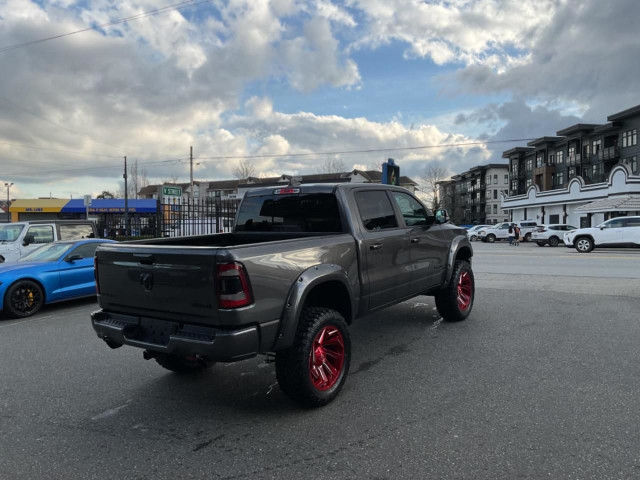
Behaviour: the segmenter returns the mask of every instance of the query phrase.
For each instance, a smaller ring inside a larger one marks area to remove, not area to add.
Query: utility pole
[[[193,148],[191,145],[190,150],[190,198],[193,204],[194,192],[193,167]]]
[[[128,208],[128,185],[127,162],[127,158],[128,157],[124,156],[124,172],[123,176],[124,180],[124,191],[125,193],[124,206],[125,214],[124,212],[125,232],[125,240],[129,239],[128,238],[129,227]]]
[[[4,185],[7,189],[7,221],[11,223],[10,204],[10,187],[14,185],[13,181],[12,183],[5,183]]]

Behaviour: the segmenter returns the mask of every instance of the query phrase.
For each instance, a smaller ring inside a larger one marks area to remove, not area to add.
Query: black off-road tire
[[[459,260],[455,263],[451,281],[447,287],[440,291],[434,296],[437,309],[444,321],[451,322],[463,321],[468,317],[471,312],[475,295],[475,282],[472,269],[469,263],[465,261]],[[461,279],[466,274],[470,282],[470,299],[467,307],[463,309],[459,296],[459,286]]]
[[[589,237],[582,236],[584,237],[579,237],[574,240],[574,246],[579,253],[588,253],[592,251],[594,247],[594,241]]]
[[[524,242],[530,242],[531,240],[531,233],[527,233],[524,237]]]
[[[559,238],[555,236],[551,236],[553,237],[550,237],[548,242],[549,242],[550,247],[557,247],[559,243]]]
[[[29,280],[21,280],[16,282],[7,289],[4,299],[4,313],[13,318],[25,318],[33,315],[41,309],[45,302],[45,296],[42,288],[36,282]],[[31,295],[32,306],[28,304],[26,298]]]
[[[314,408],[326,405],[336,397],[344,385],[349,371],[351,352],[351,345],[349,333],[346,322],[340,313],[331,309],[310,306],[303,308],[300,318],[294,342],[292,346],[276,353],[276,376],[280,389],[289,397],[297,403],[306,408]],[[310,363],[313,345],[316,337],[325,327],[334,327],[341,333],[344,349],[342,366],[333,385],[326,390],[317,389],[312,380]]]
[[[494,234],[490,234],[485,237],[487,242],[490,243],[494,243],[496,240],[496,236]]]
[[[471,235],[470,240],[472,242],[476,241],[477,240],[477,236],[475,235]]]
[[[198,359],[195,357],[187,357],[169,354],[158,354],[154,358],[159,365],[166,369],[178,374],[191,374],[199,372],[215,365],[215,362]]]

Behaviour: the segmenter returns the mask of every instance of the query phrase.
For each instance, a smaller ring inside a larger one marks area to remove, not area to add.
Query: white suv
[[[478,238],[478,232],[483,229],[489,228],[492,226],[490,225],[476,225],[467,230],[467,236],[471,242],[476,241]]]
[[[481,229],[478,233],[478,238],[484,242],[494,243],[497,240],[507,239],[509,235],[508,231],[511,224],[515,224],[519,226],[521,230],[519,235],[524,238],[524,241],[531,241],[531,235],[537,224],[535,221],[527,220],[523,220],[518,222],[506,222],[497,224],[485,229]]]
[[[564,234],[564,242],[567,247],[575,247],[578,252],[583,253],[587,253],[598,247],[615,247],[640,246],[640,216],[635,216],[631,217],[618,217],[604,222],[596,227],[590,228],[583,228],[570,231]]]
[[[576,227],[566,224],[552,224],[550,225],[541,225],[537,227],[534,230],[531,235],[531,240],[535,242],[542,247],[548,244],[552,247],[555,247],[563,241],[564,234],[569,231],[576,230]]]

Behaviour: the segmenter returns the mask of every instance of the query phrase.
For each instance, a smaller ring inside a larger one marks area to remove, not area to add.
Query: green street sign
[[[165,187],[167,186],[163,187],[163,196],[178,196],[176,197],[182,196],[182,188],[180,187]]]

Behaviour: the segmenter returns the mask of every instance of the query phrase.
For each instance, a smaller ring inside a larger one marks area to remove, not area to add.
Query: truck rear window
[[[318,193],[316,194],[284,195],[268,195],[253,197],[246,197],[241,205],[237,220],[236,231],[241,232],[300,232],[335,233],[342,232],[342,227],[337,200],[334,194]]]

